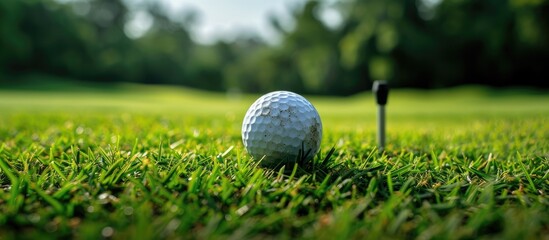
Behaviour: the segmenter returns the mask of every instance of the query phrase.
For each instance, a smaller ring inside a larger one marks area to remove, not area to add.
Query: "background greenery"
[[[308,1],[292,9],[293,27],[282,26],[277,16],[269,16],[272,26],[281,36],[280,43],[273,45],[267,44],[253,34],[243,34],[232,41],[218,42],[212,45],[203,45],[193,42],[190,35],[197,13],[182,11],[177,19],[169,17],[164,6],[154,1],[135,2],[118,0],[74,0],[62,4],[53,0],[8,0],[0,2],[0,75],[0,81],[10,84],[25,81],[15,77],[31,73],[40,73],[71,79],[81,79],[93,82],[128,82],[173,84],[218,91],[247,92],[264,92],[276,89],[285,89],[303,93],[347,95],[370,89],[372,79],[388,79],[393,87],[439,88],[464,84],[480,84],[494,86],[521,86],[549,87],[549,73],[545,66],[549,58],[549,2],[542,0],[445,0],[441,1],[419,0],[350,0],[328,5],[343,14],[343,22],[337,27],[329,27],[318,18],[319,9],[329,6],[323,1]],[[153,19],[152,27],[143,37],[129,38],[124,31],[126,23],[136,11],[146,11]]]

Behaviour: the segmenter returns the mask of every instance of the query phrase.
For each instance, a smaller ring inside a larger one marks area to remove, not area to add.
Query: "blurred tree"
[[[134,79],[131,73],[134,71],[133,61],[128,61],[129,57],[136,45],[125,35],[123,31],[128,11],[122,0],[88,0],[90,7],[88,13],[84,16],[88,23],[91,23],[93,29],[87,37],[88,44],[93,50],[93,57],[95,69],[88,78],[97,81],[133,81]]]
[[[337,66],[337,62],[336,58],[337,54],[335,34],[318,18],[320,3],[316,1],[308,1],[300,11],[294,11],[295,28],[290,32],[285,35],[282,45],[286,52],[295,55],[291,58],[295,61],[293,63],[297,68],[300,77],[307,92],[325,93],[329,90],[326,85],[330,82],[335,82],[335,74],[330,74]]]
[[[235,51],[235,53],[240,53],[233,63],[229,64],[225,73],[225,77],[229,88],[247,92],[264,92],[283,89],[298,91],[302,91],[303,87],[290,54],[287,53],[280,49],[266,47],[264,44],[250,39],[244,45],[242,40],[237,43],[233,43]]]
[[[395,22],[400,19],[403,11],[401,1],[356,1],[352,3],[343,5],[347,18],[344,24],[338,48],[341,54],[341,64],[344,70],[348,73],[345,79],[349,84],[345,88],[363,90],[368,89],[371,85],[372,79],[387,79],[391,77],[393,72],[392,60],[387,56],[392,52],[399,40],[399,36],[396,30]]]
[[[19,28],[19,23],[22,17],[21,15],[23,6],[21,2],[15,1],[0,1],[0,45],[1,49],[0,54],[0,72],[5,72],[13,73],[17,67],[15,63],[19,63],[29,57],[30,53],[30,41]]]
[[[448,0],[442,2],[436,10],[438,14],[431,20],[431,25],[439,39],[445,42],[441,47],[440,64],[453,69],[452,81],[453,85],[468,83],[487,84],[496,86],[525,85],[549,86],[546,80],[549,76],[549,72],[543,70],[543,62],[549,62],[549,39],[548,35],[549,23],[547,13],[549,9],[549,3],[545,1],[531,1],[511,0],[502,2],[497,0],[479,1],[452,1]],[[438,73],[436,79],[441,82],[448,78],[448,73]]]
[[[257,51],[230,68],[228,72],[229,83],[238,83],[239,88],[245,91],[257,91],[264,92],[279,89],[284,89],[307,93],[322,93],[326,94],[331,92],[330,84],[337,85],[336,73],[338,66],[335,32],[330,31],[318,17],[318,8],[320,3],[315,1],[309,1],[302,8],[294,9],[293,15],[295,23],[293,29],[289,30],[285,29],[275,17],[271,16],[270,20],[273,28],[283,37],[281,45]]]
[[[188,67],[192,45],[192,41],[188,32],[182,23],[171,21],[165,10],[159,4],[149,4],[146,9],[152,18],[153,22],[152,26],[144,36],[135,40],[138,44],[136,49],[141,65],[138,71],[140,82],[149,83],[157,83],[186,84],[192,86],[196,85],[190,77]]]
[[[340,43],[342,57],[341,62],[349,73],[362,70],[369,73],[361,75],[372,79],[381,78],[389,79],[395,87],[419,87],[428,88],[453,86],[461,84],[485,84],[495,86],[526,85],[548,87],[548,82],[543,80],[549,78],[549,72],[543,70],[542,62],[549,62],[548,20],[545,12],[549,9],[546,1],[529,1],[511,0],[502,2],[498,0],[477,1],[473,0],[428,0],[406,1],[357,0],[346,9],[348,18],[345,22],[344,33]]]
[[[432,88],[453,86],[463,84],[483,84],[493,86],[513,86],[518,85],[549,87],[549,72],[544,68],[549,59],[549,2],[541,0],[414,0],[354,0],[331,3],[319,1],[305,1],[291,9],[292,27],[287,27],[275,16],[270,17],[271,26],[280,34],[280,44],[268,46],[254,34],[244,33],[233,41],[221,41],[212,45],[201,45],[192,41],[190,30],[196,22],[198,12],[188,11],[170,14],[163,2],[145,1],[135,2],[120,0],[77,0],[61,3],[55,0],[0,1],[0,76],[39,73],[99,82],[116,81],[181,85],[219,91],[233,90],[251,92],[263,92],[280,89],[292,90],[303,93],[347,95],[370,89],[372,80],[388,79],[394,87],[411,87]],[[334,7],[343,17],[342,23],[336,28],[321,17],[327,6]],[[132,31],[133,20],[149,21],[139,32]],[[9,77],[0,77],[4,79],[18,79]]]
[[[89,45],[85,41],[86,24],[76,18],[68,8],[49,1],[2,1],[0,5],[3,9],[0,15],[6,21],[1,21],[2,27],[0,37],[2,48],[0,55],[2,65],[0,69],[11,73],[26,72],[41,72],[59,75],[70,75],[86,71],[86,67],[91,59]]]

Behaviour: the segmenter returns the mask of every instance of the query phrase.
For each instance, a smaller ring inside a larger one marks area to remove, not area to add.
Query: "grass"
[[[175,88],[122,85],[115,90],[77,89],[70,91],[38,91],[30,89],[0,89],[0,239],[29,238],[74,238],[155,239],[159,238],[236,239],[251,238],[364,239],[416,238],[421,239],[547,239],[549,232],[549,108],[547,92],[489,89],[470,87],[430,92],[403,90],[391,92],[388,108],[388,144],[386,153],[379,153],[375,146],[375,107],[372,96],[367,93],[347,98],[309,97],[320,113],[325,128],[321,151],[312,162],[276,169],[262,168],[246,154],[240,139],[240,125],[245,111],[257,96],[215,94]]]

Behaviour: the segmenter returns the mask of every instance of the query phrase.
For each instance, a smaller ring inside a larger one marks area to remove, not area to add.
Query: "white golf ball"
[[[264,95],[255,101],[248,110],[245,116],[242,126],[242,135],[243,143],[248,153],[256,160],[262,160],[262,164],[272,165],[274,164],[295,162],[298,158],[306,155],[305,161],[312,159],[319,149],[322,137],[322,125],[320,117],[317,111],[312,104],[303,97],[295,93],[286,91],[276,91]]]

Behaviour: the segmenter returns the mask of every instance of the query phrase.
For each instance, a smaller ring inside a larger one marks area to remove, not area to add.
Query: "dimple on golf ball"
[[[262,164],[266,164],[270,165],[274,164],[295,162],[298,158],[305,157],[303,160],[308,160],[312,159],[319,149],[322,137],[322,125],[320,117],[317,111],[312,104],[303,97],[295,93],[286,91],[275,91],[262,96],[254,102],[248,110],[244,118],[242,126],[242,137],[243,143],[248,153],[256,160],[262,160]]]

